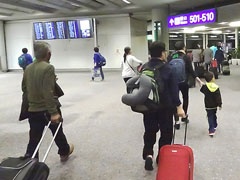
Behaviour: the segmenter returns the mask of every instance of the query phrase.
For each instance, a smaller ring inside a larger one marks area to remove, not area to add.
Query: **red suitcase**
[[[184,145],[180,144],[174,144],[175,133],[175,129],[174,128],[173,143],[172,145],[166,145],[161,148],[159,154],[159,158],[157,176],[156,180],[193,180],[194,159],[193,153],[192,149],[188,146],[186,146],[187,123],[186,122],[185,130]]]

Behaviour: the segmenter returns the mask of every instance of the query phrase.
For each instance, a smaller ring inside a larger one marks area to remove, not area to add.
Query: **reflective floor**
[[[62,104],[62,110],[64,121],[64,131],[69,142],[75,144],[75,151],[66,163],[61,163],[58,156],[56,145],[54,144],[45,163],[50,167],[49,180],[155,180],[156,176],[157,167],[154,161],[154,170],[150,172],[144,171],[144,162],[141,157],[143,144],[143,130],[142,115],[132,112],[130,108],[121,103],[121,97],[125,90],[125,86],[120,71],[112,72],[105,72],[105,81],[96,80],[92,83],[90,72],[62,72],[57,73],[59,79],[58,82],[62,87],[65,94],[60,100]],[[239,154],[240,142],[240,113],[239,109],[240,105],[240,66],[235,66],[231,65],[231,76],[219,76],[217,83],[221,89],[223,104],[222,110],[217,112],[219,125],[215,136],[211,139],[208,135],[208,125],[203,102],[203,96],[200,92],[198,87],[190,89],[189,120],[187,144],[193,148],[195,161],[194,180],[239,180],[240,174],[240,158]],[[0,73],[0,159],[11,156],[20,156],[24,154],[28,140],[28,121],[18,122],[21,100],[21,84],[22,72],[10,72],[8,73]],[[44,151],[50,141],[52,136],[49,132],[40,149],[40,157],[43,157]],[[181,129],[177,131],[176,143],[183,143],[184,125],[181,125]],[[157,146],[155,146],[155,155],[157,151]]]

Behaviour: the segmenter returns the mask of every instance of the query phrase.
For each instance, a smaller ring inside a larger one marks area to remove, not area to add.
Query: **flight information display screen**
[[[90,20],[80,20],[80,26],[81,38],[88,38],[92,37],[91,22]]]
[[[77,20],[69,20],[71,21],[67,21],[68,28],[68,32],[69,38],[80,38],[79,24]]]
[[[65,21],[57,21],[56,24],[57,38],[58,39],[67,39],[67,26]]]
[[[42,40],[46,39],[46,38],[44,30],[43,23],[41,22],[36,22],[33,24],[34,28],[35,39],[38,40]]]
[[[44,25],[45,23],[46,37],[48,39],[56,39],[56,34],[55,23],[53,22],[45,22]]]

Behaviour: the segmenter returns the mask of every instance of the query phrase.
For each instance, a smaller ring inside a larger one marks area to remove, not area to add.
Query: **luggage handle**
[[[46,162],[45,161],[48,155],[53,143],[58,132],[62,124],[61,120],[58,124],[58,126],[55,133],[54,134],[54,135],[51,142],[50,141],[50,145],[49,145],[47,150],[43,157],[42,162]],[[48,129],[52,122],[50,120],[44,130],[43,134],[34,152],[31,158],[34,158],[36,155],[40,147],[40,145],[41,145],[44,138]]]
[[[188,121],[188,116],[186,117],[187,119],[185,123],[185,127],[184,138],[184,145],[186,145],[187,129]],[[174,144],[176,131],[176,128],[174,127],[173,135],[172,144]],[[176,126],[176,122],[175,120],[175,124]]]

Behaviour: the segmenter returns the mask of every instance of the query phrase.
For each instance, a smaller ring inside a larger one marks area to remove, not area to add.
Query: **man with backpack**
[[[188,123],[189,121],[187,117],[188,106],[189,102],[189,92],[188,77],[191,76],[195,79],[200,83],[201,83],[201,80],[196,76],[192,66],[192,63],[190,57],[186,55],[186,49],[185,45],[182,41],[178,41],[177,43],[176,41],[175,48],[176,52],[173,53],[169,58],[169,63],[171,66],[175,66],[175,63],[173,63],[178,61],[181,63],[176,63],[177,64],[175,68],[176,75],[177,77],[176,78],[178,81],[178,87],[182,95],[183,101],[183,107],[185,114],[186,112],[186,117],[184,117],[180,120],[183,122],[184,122]],[[174,115],[176,123],[175,126],[176,129],[180,129],[180,125],[179,118],[176,114]]]
[[[33,61],[33,59],[31,55],[29,53],[28,55],[28,50],[27,48],[23,48],[22,51],[23,54],[18,58],[18,63],[20,67],[21,67],[24,71],[27,66],[28,65],[32,63]]]
[[[154,69],[155,75],[155,79],[160,87],[161,91],[159,91],[160,104],[159,109],[154,111],[148,111],[143,113],[143,121],[145,130],[143,138],[144,140],[143,154],[142,155],[145,162],[145,169],[151,171],[149,170],[153,170],[153,147],[156,141],[156,134],[160,129],[160,137],[158,146],[159,146],[158,150],[164,145],[171,144],[172,140],[173,132],[173,115],[176,107],[177,109],[177,114],[181,117],[186,117],[179,98],[179,94],[178,85],[173,71],[168,63],[166,63],[166,55],[165,44],[161,42],[156,41],[151,44],[149,49],[151,57],[150,61],[143,65],[142,70],[147,68]],[[158,163],[158,154],[156,160]]]

